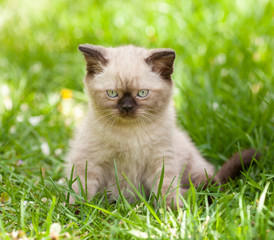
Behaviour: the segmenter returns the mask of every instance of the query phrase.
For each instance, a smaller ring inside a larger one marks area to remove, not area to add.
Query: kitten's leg
[[[78,176],[80,180],[85,193],[87,193],[87,198],[89,199],[95,195],[102,187],[104,184],[105,179],[104,178],[103,169],[101,165],[88,163],[87,170],[84,161],[81,161],[77,160],[79,161],[74,161],[74,165],[75,167],[73,175],[73,179],[77,178]],[[72,187],[74,191],[78,194],[80,193],[79,184],[77,179],[73,184]],[[71,170],[71,168],[67,170]],[[86,180],[86,176],[87,174],[87,178]],[[71,199],[73,201],[72,196]]]
[[[161,190],[161,195],[163,196],[167,194],[166,201],[166,205],[171,207],[172,203],[177,204],[177,191],[179,191],[179,195],[183,195],[184,194],[186,190],[182,188],[179,187],[180,183],[181,182],[178,183],[180,175],[179,168],[174,167],[171,163],[174,161],[170,160],[165,159],[164,172],[164,176],[162,185]],[[163,167],[162,161],[158,161],[154,162],[159,164],[150,164],[147,168],[146,172],[143,176],[143,181],[144,185],[147,190],[148,193],[153,192],[154,192],[156,195],[158,190],[161,179],[162,165]],[[180,207],[184,206],[181,200],[179,196],[178,201],[179,199],[178,203]]]
[[[190,177],[192,182],[195,187],[196,187],[202,184],[203,184],[205,188],[209,183],[213,184],[217,182],[219,182],[217,177],[215,176],[216,174],[214,166],[203,158],[199,157],[198,159],[196,158],[192,160],[192,163],[190,167],[187,172],[182,179],[183,183],[189,182],[189,175]]]

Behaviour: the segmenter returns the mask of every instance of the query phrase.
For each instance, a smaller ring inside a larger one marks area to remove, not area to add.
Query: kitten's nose
[[[121,109],[127,112],[127,113],[133,109],[133,106],[131,105],[125,104],[127,105],[122,106]]]
[[[134,114],[133,113],[137,105],[136,101],[135,100],[129,93],[125,93],[123,97],[118,101],[117,106],[119,110],[120,110],[122,115]]]

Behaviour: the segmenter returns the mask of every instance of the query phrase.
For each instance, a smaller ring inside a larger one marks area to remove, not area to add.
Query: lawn
[[[274,239],[274,81],[273,77],[274,65],[274,3],[269,0],[225,0],[143,1],[131,0],[127,1],[41,0],[0,0],[0,239],[210,239]],[[67,196],[70,191],[70,179],[64,179],[64,159],[74,130],[85,114],[87,99],[83,91],[83,80],[85,72],[85,62],[77,48],[82,42],[110,46],[132,44],[149,48],[165,47],[174,49],[177,54],[173,79],[175,83],[174,100],[178,115],[178,125],[187,131],[203,155],[218,168],[235,152],[241,149],[253,147],[262,152],[262,158],[243,173],[241,177],[224,185],[222,189],[213,186],[205,190],[191,187],[184,199],[184,208],[171,211],[159,206],[154,207],[152,202],[142,199],[131,205],[119,198],[115,204],[109,204],[104,197],[97,197],[86,203],[80,198],[76,207],[69,205]],[[211,205],[207,199],[213,197]]]

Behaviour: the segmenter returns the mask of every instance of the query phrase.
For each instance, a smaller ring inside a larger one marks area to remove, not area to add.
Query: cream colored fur
[[[132,191],[122,174],[123,172],[137,188],[143,184],[147,195],[152,191],[157,191],[159,179],[164,161],[165,167],[164,180],[162,190],[162,194],[166,193],[173,179],[172,189],[176,188],[180,175],[184,173],[181,180],[182,184],[187,182],[190,174],[193,181],[198,184],[206,179],[205,170],[209,176],[213,175],[215,170],[213,166],[202,157],[187,135],[176,126],[176,117],[172,102],[172,81],[164,79],[147,64],[144,60],[154,53],[164,49],[148,50],[131,46],[112,48],[92,47],[100,52],[108,62],[106,65],[101,64],[102,71],[93,75],[87,74],[85,81],[86,90],[89,96],[89,104],[86,117],[76,133],[67,157],[67,175],[69,176],[73,164],[82,182],[85,183],[85,169],[87,161],[87,188],[90,198],[103,189],[111,190],[111,196],[117,198],[119,194],[116,185],[114,165],[114,159],[116,163],[120,182],[120,187],[129,201],[133,201],[134,197],[128,190]],[[119,115],[119,111],[116,106],[119,99],[126,92],[130,92],[137,102],[139,106],[136,113],[136,118],[124,118]],[[110,99],[105,92],[110,89],[115,89],[119,95],[118,99]],[[143,99],[136,97],[137,92],[142,89],[149,89],[149,95]],[[171,191],[166,202],[170,204],[177,191]],[[182,195],[188,189],[182,185],[179,189]],[[73,188],[78,191],[77,183]]]

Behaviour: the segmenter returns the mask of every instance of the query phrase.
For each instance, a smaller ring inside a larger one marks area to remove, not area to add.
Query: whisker
[[[101,127],[101,128],[108,129],[109,129],[109,126],[112,121],[112,119],[115,119],[116,115],[114,115],[112,116],[106,120],[102,126]]]
[[[147,125],[152,123],[152,121],[154,125],[155,124],[159,126],[162,126],[162,121],[158,119],[156,115],[146,114],[144,114],[141,116],[143,119],[147,124]]]
[[[96,118],[97,119],[93,119],[93,123],[97,123],[101,121],[101,120],[105,120],[112,116],[113,114],[114,113],[109,113],[107,114],[106,114]]]

